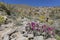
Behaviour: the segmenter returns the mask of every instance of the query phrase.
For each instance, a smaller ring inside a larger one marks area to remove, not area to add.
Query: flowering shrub
[[[29,26],[25,26],[30,28],[26,31],[30,32],[32,29],[34,35],[35,33],[37,37],[39,35],[41,35],[45,36],[49,37],[47,36],[54,37],[55,34],[54,29],[53,27],[48,26],[44,24],[45,25],[40,26],[40,24],[36,22],[31,22],[27,24]],[[28,31],[29,29],[30,31]],[[44,34],[43,35],[43,33],[44,33]]]
[[[1,25],[4,21],[4,17],[0,15],[0,23]]]
[[[54,28],[46,25],[42,25],[42,30],[43,30],[43,32],[45,32],[47,35],[51,36],[51,37],[55,35]],[[51,35],[52,35],[52,36]]]
[[[38,23],[34,22],[30,22],[32,23],[28,23],[28,26],[33,30],[38,29],[39,26]]]

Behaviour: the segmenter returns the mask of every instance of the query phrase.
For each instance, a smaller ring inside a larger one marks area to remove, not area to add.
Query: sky
[[[0,0],[0,2],[4,2],[10,4],[22,4],[32,6],[60,6],[60,0]]]

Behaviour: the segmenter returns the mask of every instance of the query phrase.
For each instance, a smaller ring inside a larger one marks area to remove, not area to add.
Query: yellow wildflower
[[[53,24],[53,20],[48,20],[49,25],[50,24]]]
[[[43,15],[39,17],[42,19],[45,19],[45,16]]]
[[[0,15],[0,24],[4,22],[4,17]]]
[[[45,22],[45,16],[40,16],[39,18],[41,22]]]

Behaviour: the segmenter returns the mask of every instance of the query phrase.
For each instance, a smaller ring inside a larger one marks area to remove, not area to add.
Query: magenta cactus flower
[[[31,22],[31,27],[34,31],[36,24],[35,22]]]
[[[42,33],[44,32],[45,33],[48,35],[50,35],[54,36],[55,32],[54,33],[54,28],[46,25],[45,24],[41,26],[38,26],[40,25],[36,22],[31,22],[26,25],[30,26],[28,27],[32,29],[29,30],[35,31],[35,30]]]
[[[46,25],[42,25],[42,28],[45,29],[48,27]]]
[[[52,27],[48,27],[47,30],[49,34],[54,35],[55,33],[54,32],[54,28]]]
[[[39,30],[39,24],[35,22],[31,22],[31,23],[26,24],[31,27],[33,31],[34,30],[36,26],[37,30]]]
[[[39,27],[38,29],[35,30],[40,31]]]
[[[47,32],[47,25],[42,25],[42,30],[45,32]]]
[[[31,22],[31,26],[34,27],[35,27],[36,22],[35,24],[35,22]]]
[[[53,28],[51,27],[46,28],[49,30],[47,31],[53,31]]]
[[[42,28],[43,32],[47,33],[51,35],[52,35],[56,34],[54,32],[54,28],[46,25],[42,25]]]

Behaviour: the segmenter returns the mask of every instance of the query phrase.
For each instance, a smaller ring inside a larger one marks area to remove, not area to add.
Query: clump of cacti
[[[44,24],[42,25],[36,22],[32,22],[28,23],[26,27],[26,31],[30,32],[32,29],[34,36],[41,36],[41,35],[47,38],[50,37],[55,37],[55,28],[53,27],[48,26]]]

